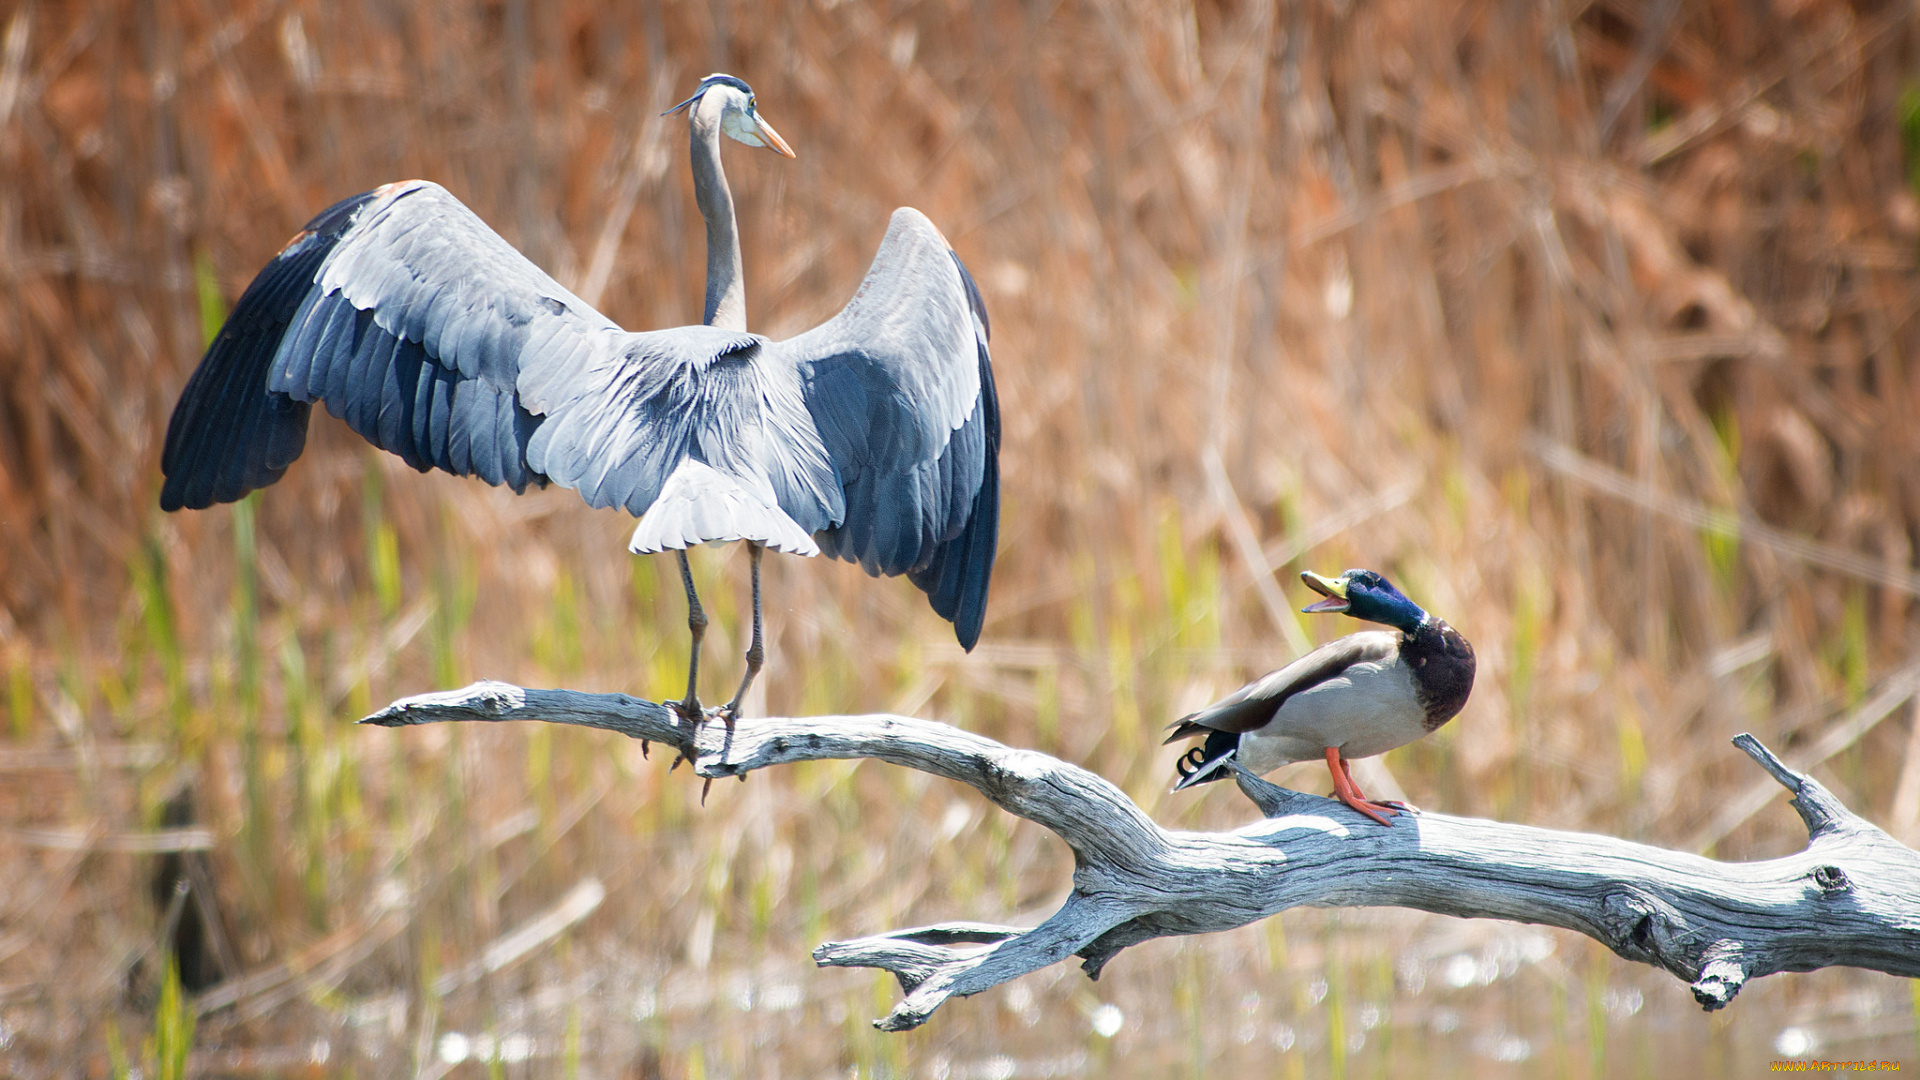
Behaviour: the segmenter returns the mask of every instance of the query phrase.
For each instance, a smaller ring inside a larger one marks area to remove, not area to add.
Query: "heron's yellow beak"
[[[1303,571],[1301,576],[1304,583],[1316,592],[1327,598],[1310,605],[1302,609],[1302,613],[1344,612],[1348,610],[1349,605],[1347,597],[1347,580],[1345,574],[1336,579],[1329,579],[1310,571]]]
[[[788,158],[797,158],[795,154],[786,142],[771,125],[755,113],[754,119],[757,134],[766,147]]]

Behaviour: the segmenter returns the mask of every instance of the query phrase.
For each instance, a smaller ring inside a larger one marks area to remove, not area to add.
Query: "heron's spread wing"
[[[557,383],[615,347],[625,334],[523,257],[442,187],[412,180],[350,198],[321,213],[251,284],[187,385],[170,423],[163,456],[162,506],[168,510],[232,501],[277,480],[303,449],[310,404],[318,400],[363,436],[423,471],[435,468],[521,489],[547,479],[526,460],[526,447],[541,422],[517,396],[517,379],[538,370]]]
[[[977,288],[939,231],[917,210],[896,210],[872,266],[852,300],[839,314],[813,331],[772,347],[799,372],[801,391],[825,451],[839,475],[845,504],[843,518],[815,536],[823,552],[860,563],[870,574],[905,574],[928,595],[935,612],[953,621],[959,642],[970,650],[979,635],[997,542],[999,413],[989,356],[987,319]]]
[[[642,517],[632,545],[639,551],[742,537],[810,555],[818,547],[879,573],[910,575],[970,649],[979,632],[998,532],[998,414],[988,357],[986,316],[973,283],[936,229],[914,210],[898,211],[860,292],[840,314],[813,332],[778,346],[754,335],[700,326],[629,335],[553,281],[438,185],[410,180],[345,200],[319,215],[251,284],[185,389],[167,431],[161,504],[168,510],[231,501],[278,479],[302,450],[311,403],[319,400],[363,436],[423,471],[434,468],[520,489],[549,479],[580,491],[592,506],[621,506]]]

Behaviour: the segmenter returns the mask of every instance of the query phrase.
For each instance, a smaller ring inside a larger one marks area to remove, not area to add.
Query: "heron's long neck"
[[[705,221],[707,237],[707,276],[704,323],[731,330],[746,330],[742,258],[734,207],[728,184],[721,167],[718,110],[709,115],[697,106],[690,127],[691,160],[698,204]]]

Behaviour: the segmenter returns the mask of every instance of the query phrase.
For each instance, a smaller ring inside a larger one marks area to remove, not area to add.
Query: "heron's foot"
[[[723,722],[730,734],[734,731],[740,711],[738,699],[722,706],[707,711],[709,719],[717,719]],[[746,774],[742,772],[734,775],[743,784],[746,780]],[[712,782],[709,778],[708,787]],[[703,802],[705,793],[703,789]]]
[[[1370,800],[1375,806],[1382,807],[1398,812],[1417,816],[1421,814],[1420,809],[1412,804],[1396,800]]]
[[[669,766],[669,773],[673,772],[682,762],[697,764],[693,744],[676,746],[676,755]]]

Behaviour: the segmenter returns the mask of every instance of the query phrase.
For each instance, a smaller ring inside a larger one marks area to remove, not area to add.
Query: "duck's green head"
[[[1301,609],[1307,613],[1338,612],[1359,619],[1391,626],[1409,632],[1415,631],[1428,616],[1426,612],[1402,594],[1380,574],[1369,569],[1348,569],[1336,578],[1329,579],[1309,571],[1302,572],[1302,580],[1312,589],[1326,598]]]

